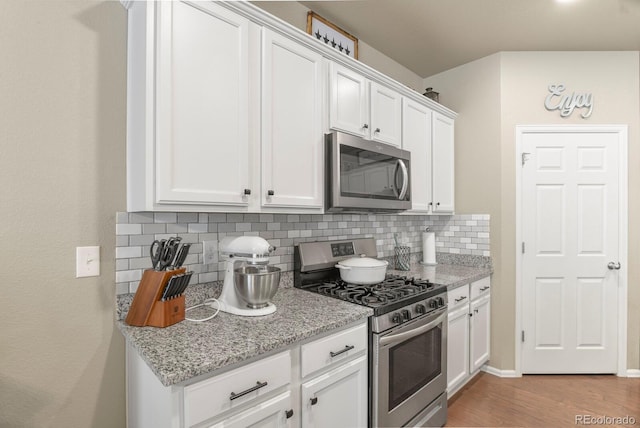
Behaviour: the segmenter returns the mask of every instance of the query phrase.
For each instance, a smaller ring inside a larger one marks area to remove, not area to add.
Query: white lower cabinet
[[[449,312],[448,316],[447,351],[447,386],[449,391],[454,390],[468,378],[469,374],[469,332],[470,328],[469,321],[469,307],[468,302],[461,307]]]
[[[290,347],[281,352],[194,382],[165,387],[131,345],[127,345],[127,427],[132,428],[202,428],[279,427],[296,428],[300,426],[321,428],[352,427],[366,427],[368,414],[368,393],[367,324],[364,320],[355,324]]]
[[[490,276],[471,283],[448,291],[448,303],[449,307],[447,345],[447,389],[449,398],[469,381],[489,359],[490,355]]]
[[[212,428],[278,428],[289,427],[290,418],[293,416],[291,391],[288,391],[269,400],[258,404],[223,421],[209,426]]]
[[[337,368],[303,383],[301,387],[301,409],[302,427],[309,428],[340,428],[367,427],[367,356],[364,355],[354,360],[343,364]]]

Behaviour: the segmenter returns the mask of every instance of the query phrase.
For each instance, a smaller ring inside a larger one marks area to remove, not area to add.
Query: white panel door
[[[370,135],[369,108],[368,93],[368,80],[363,76],[351,70],[332,62],[330,64],[330,101],[329,112],[330,128],[337,130],[347,132],[368,139]]]
[[[262,100],[262,191],[261,201],[263,206],[296,207],[314,207],[321,208],[323,204],[323,134],[322,130],[323,80],[324,75],[321,55],[269,30],[265,30],[263,39]]]
[[[402,113],[402,148],[411,152],[411,186],[412,212],[419,212],[428,213],[430,208],[432,183],[431,171],[432,167],[431,140],[432,111],[427,107],[404,97]]]
[[[248,147],[249,141],[248,84],[249,21],[211,2],[194,5],[177,2],[159,2],[158,22],[156,108],[156,203],[182,203],[236,205],[247,205],[242,192],[249,187],[248,164],[249,160]]]
[[[371,140],[392,144],[399,147],[401,144],[401,136],[402,98],[400,94],[384,86],[371,81],[370,88]]]
[[[433,184],[433,206],[432,208],[434,213],[453,213],[455,200],[454,175],[454,120],[447,117],[437,112],[433,112],[432,137],[432,146],[433,166],[432,170]]]
[[[617,133],[557,132],[550,131],[545,133],[523,133],[521,141],[526,160],[522,168],[522,234],[525,252],[522,256],[522,319],[524,334],[522,353],[522,373],[615,373],[617,368],[618,270],[608,268],[609,261],[617,263],[619,256],[619,137]]]

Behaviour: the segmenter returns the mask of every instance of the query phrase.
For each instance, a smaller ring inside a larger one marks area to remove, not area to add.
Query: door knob
[[[609,262],[607,266],[609,270],[618,270],[621,268],[621,264],[619,262],[615,263],[613,262]]]

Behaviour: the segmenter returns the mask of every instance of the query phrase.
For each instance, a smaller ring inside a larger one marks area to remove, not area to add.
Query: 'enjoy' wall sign
[[[567,117],[571,115],[575,109],[584,109],[581,113],[581,118],[589,118],[593,109],[593,95],[590,93],[578,93],[574,92],[569,95],[564,93],[566,87],[562,84],[551,84],[548,88],[549,92],[544,103],[545,108],[550,111],[559,110],[562,117]]]

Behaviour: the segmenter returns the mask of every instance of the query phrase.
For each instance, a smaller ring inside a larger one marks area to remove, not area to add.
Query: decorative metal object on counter
[[[406,246],[397,246],[394,248],[395,252],[395,269],[403,271],[410,271],[410,247]]]
[[[439,102],[439,93],[434,91],[432,87],[428,87],[423,95],[431,99],[436,102]]]

